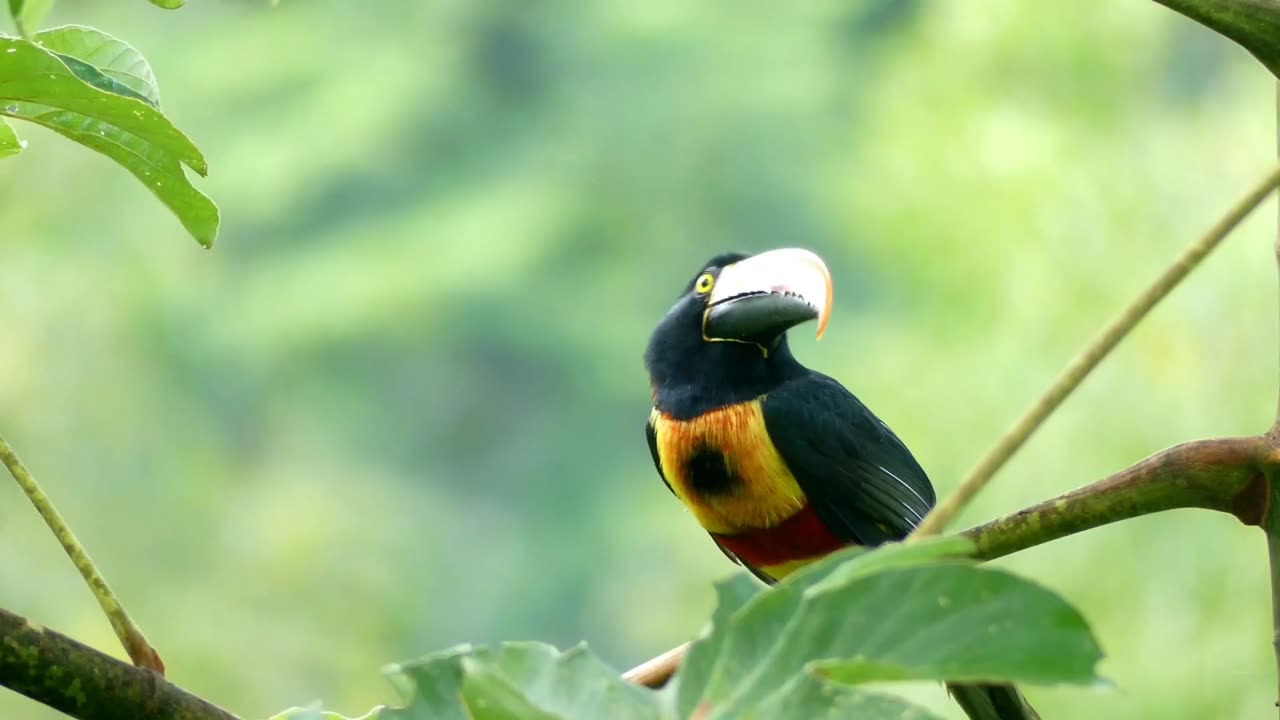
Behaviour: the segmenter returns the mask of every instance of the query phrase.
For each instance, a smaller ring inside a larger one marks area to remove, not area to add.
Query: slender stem
[[[685,643],[661,654],[630,670],[623,675],[624,679],[639,685],[654,688],[659,688],[666,684],[679,667],[687,653],[690,643]]]
[[[1280,166],[1274,168],[1243,197],[1208,231],[1184,250],[1162,274],[1130,305],[1095,337],[1063,371],[1048,389],[966,476],[955,490],[942,500],[925,518],[912,534],[913,538],[937,534],[964,508],[1061,403],[1158,302],[1162,299],[1236,226],[1280,184]]]
[[[134,664],[163,674],[164,666],[158,654],[129,616],[65,521],[7,441],[0,435],[0,461],[4,464],[50,528],[91,590]]]
[[[1273,508],[1264,526],[1267,536],[1272,602],[1273,628],[1272,643],[1276,659],[1277,677],[1277,690],[1280,695],[1280,533]],[[1277,154],[1280,155],[1280,82],[1276,83],[1276,111]],[[1280,207],[1277,211],[1277,232],[1274,247],[1278,270],[1280,270]],[[1273,438],[1280,436],[1280,399],[1278,399],[1277,414],[1270,433]],[[1276,495],[1275,474],[1268,474],[1268,488],[1274,501]],[[1280,699],[1276,705],[1280,709]]]
[[[1267,537],[1272,599],[1272,609],[1273,631],[1272,642],[1277,664],[1277,677],[1278,687],[1280,687],[1280,535],[1268,531]],[[1276,705],[1280,708],[1280,700]]]
[[[170,683],[151,671],[130,665],[47,628],[40,627],[24,618],[0,608],[0,685],[80,720],[239,720],[234,715]]]

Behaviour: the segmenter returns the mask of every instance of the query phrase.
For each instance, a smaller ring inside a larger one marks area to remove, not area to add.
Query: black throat
[[[805,369],[791,354],[784,334],[763,346],[754,343],[707,341],[701,337],[700,314],[697,323],[679,323],[678,307],[658,326],[645,353],[645,362],[653,389],[655,408],[677,419],[690,419],[713,409],[751,400],[761,396],[790,379],[805,374]]]

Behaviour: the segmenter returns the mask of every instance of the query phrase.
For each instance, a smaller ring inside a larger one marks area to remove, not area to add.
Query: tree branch
[[[135,664],[163,674],[164,665],[157,651],[148,642],[140,629],[127,613],[69,526],[8,442],[0,435],[0,463],[6,467],[49,527],[94,595],[124,648]]]
[[[0,609],[0,684],[79,720],[239,720],[236,716],[168,682],[156,672],[125,663],[51,630],[37,626],[21,616]]]
[[[1249,525],[1261,524],[1268,502],[1264,471],[1273,461],[1274,444],[1267,436],[1196,441],[1172,447],[1102,480],[960,533],[974,540],[979,560],[994,559],[1076,533],[1126,519],[1178,508],[1201,508],[1230,513]]]

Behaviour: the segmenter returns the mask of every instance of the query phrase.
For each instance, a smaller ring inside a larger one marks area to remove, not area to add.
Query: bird
[[[800,364],[787,343],[790,328],[816,319],[818,340],[823,336],[832,310],[833,290],[830,271],[821,257],[806,249],[782,248],[756,254],[728,253],[712,257],[688,279],[676,301],[651,334],[644,355],[653,403],[646,426],[648,444],[658,475],[725,555],[770,586],[804,565],[850,545],[871,547],[906,538],[936,503],[935,491],[927,474],[898,435],[837,380]],[[950,692],[972,720],[1036,720],[1039,716],[1011,684],[948,685]]]

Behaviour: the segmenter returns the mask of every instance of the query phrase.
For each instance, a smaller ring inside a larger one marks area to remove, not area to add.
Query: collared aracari
[[[822,337],[832,308],[832,284],[828,268],[818,256],[806,250],[780,249],[756,255],[726,254],[712,258],[695,274],[651,336],[645,355],[654,404],[645,430],[655,466],[667,487],[688,509],[726,555],[769,585],[807,563],[847,545],[873,546],[906,537],[934,504],[936,495],[927,475],[894,432],[836,380],[803,366],[790,352],[785,333],[796,324],[817,319],[817,336]],[[1038,717],[1014,687],[1005,685],[950,686],[952,694],[974,720],[1025,720]]]

